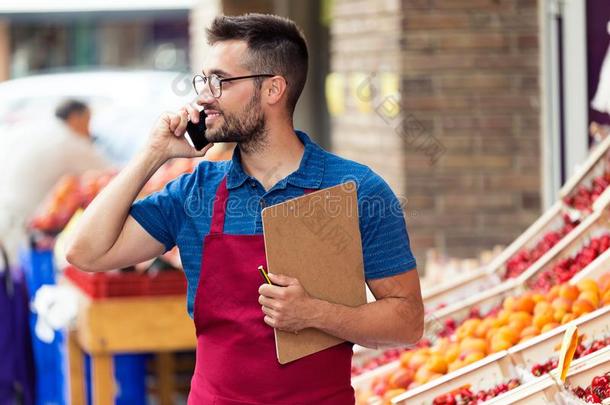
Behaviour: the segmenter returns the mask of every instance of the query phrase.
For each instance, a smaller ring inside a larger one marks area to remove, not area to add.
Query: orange
[[[439,353],[443,354],[447,349],[449,346],[449,338],[445,337],[441,337],[443,338],[438,339],[432,348],[430,349],[431,353]]]
[[[462,352],[471,351],[476,351],[485,352],[487,347],[487,343],[484,339],[476,338],[472,338],[468,337],[461,341],[459,346]]]
[[[492,338],[490,349],[492,353],[498,352],[510,348],[512,345],[510,341],[501,338],[495,339],[497,338]]]
[[[532,294],[525,294],[517,300],[516,305],[516,311],[523,311],[531,314],[536,304],[531,295]]]
[[[598,293],[590,290],[586,290],[582,292],[581,292],[578,298],[578,299],[583,300],[588,300],[596,309],[599,305],[599,298]]]
[[[549,302],[545,301],[540,301],[542,302],[537,303],[534,309],[534,315],[539,315],[537,314],[543,313],[551,309],[551,305]]]
[[[568,312],[566,310],[562,309],[556,309],[554,312],[554,313],[553,317],[556,322],[560,322],[563,318]]]
[[[509,317],[511,312],[504,310],[500,310],[502,311],[499,311],[496,318],[497,322],[499,322],[499,326],[502,326],[508,324],[509,320]]]
[[[513,312],[517,310],[517,298],[516,298],[512,296],[509,296],[505,298],[503,302],[503,306],[502,306],[504,310],[509,312]]]
[[[408,363],[408,367],[415,369],[417,369],[424,365],[428,359],[428,355],[427,353],[420,350],[419,350],[413,354]]]
[[[400,356],[400,365],[403,367],[408,367],[410,360],[411,359],[415,352],[415,350],[410,350],[403,352]]]
[[[486,341],[487,340],[490,340],[496,333],[499,328],[499,326],[497,327],[491,327],[487,332],[485,336]]]
[[[562,285],[561,284],[559,291],[559,297],[572,301],[576,300],[580,292],[578,288],[576,286],[566,283]]]
[[[416,382],[420,384],[424,384],[432,379],[437,377],[441,375],[442,374],[432,372],[428,368],[424,367],[420,367],[416,372],[414,378],[415,382]]]
[[[447,350],[445,354],[445,359],[448,364],[449,364],[456,360],[460,354],[460,346],[457,344],[451,344]]]
[[[599,287],[596,281],[590,278],[585,278],[581,280],[576,284],[578,288],[581,292],[586,291],[590,291],[595,292],[596,295],[599,295]]]
[[[560,324],[556,322],[552,322],[545,324],[541,330],[541,333],[544,333],[555,328],[555,327],[560,326]]]
[[[510,342],[514,344],[515,343],[519,340],[519,333],[521,332],[514,329],[509,326],[504,326],[500,328],[499,328],[497,332],[494,336],[494,338],[499,337]]]
[[[558,296],[559,296],[559,292],[561,285],[553,285],[547,294],[547,300],[550,301],[551,301]]]
[[[610,304],[610,289],[608,289],[603,295],[601,299],[601,304],[605,306]]]
[[[561,322],[562,325],[567,323],[575,319],[576,319],[577,316],[573,313],[569,313],[569,314],[564,315],[563,319],[562,317],[560,324]]]
[[[383,396],[383,399],[385,403],[390,403],[391,399],[407,391],[403,388],[394,388],[396,389],[391,389],[386,392]]]
[[[388,382],[389,388],[407,388],[412,381],[415,373],[413,369],[407,369],[400,367],[395,371],[391,373]]]
[[[475,334],[475,332],[481,321],[480,319],[468,319],[461,325],[460,325],[456,331],[456,337],[460,340],[468,336],[473,337]]]
[[[482,320],[482,321],[476,328],[474,336],[478,338],[485,338],[486,335],[494,320],[493,318],[486,318]]]
[[[486,356],[484,352],[478,351],[477,352],[473,352],[466,356],[463,361],[464,365],[470,364],[482,359]]]
[[[596,309],[595,308],[591,302],[588,300],[578,299],[573,303],[572,308],[572,313],[577,317],[587,313],[591,312]]]
[[[532,299],[533,299],[535,303],[546,300],[546,297],[543,295],[539,293],[533,293],[532,295]]]
[[[610,272],[608,272],[600,276],[598,284],[600,291],[603,293],[607,292],[610,288]]]
[[[531,325],[532,319],[533,319],[532,315],[528,312],[522,311],[518,312],[516,312],[512,314],[510,314],[509,319],[509,325],[513,324],[514,325],[521,325],[521,329],[527,326]]]
[[[534,316],[533,321],[533,325],[537,328],[541,330],[546,324],[554,321],[554,312],[549,307],[546,312],[542,312]]]
[[[443,374],[447,372],[448,365],[443,356],[439,354],[432,354],[425,363],[425,367],[429,370],[435,373]]]
[[[566,298],[561,297],[557,297],[551,302],[551,306],[556,310],[561,309],[565,311],[563,312],[570,312],[572,303],[573,300],[570,300]]]
[[[537,335],[525,335],[521,337],[518,343],[522,343],[526,341],[535,337]]]
[[[540,333],[539,329],[534,326],[528,326],[521,331],[520,338],[522,338],[526,336],[535,336],[539,334]]]
[[[448,368],[448,372],[451,372],[463,367],[465,365],[463,361],[458,359],[449,364]]]

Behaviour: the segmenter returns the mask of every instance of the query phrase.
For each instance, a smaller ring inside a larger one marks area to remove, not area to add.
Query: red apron
[[[196,364],[188,400],[188,405],[311,405],[350,405],[355,403],[354,392],[351,386],[351,369],[352,347],[351,343],[344,343],[282,366],[277,361],[273,329],[264,322],[264,314],[258,301],[258,289],[263,281],[257,269],[260,264],[266,266],[266,259],[263,235],[233,235],[224,233],[226,205],[229,194],[225,177],[219,185],[213,210],[210,232],[205,238],[200,277],[194,304],[194,319],[197,337]]]

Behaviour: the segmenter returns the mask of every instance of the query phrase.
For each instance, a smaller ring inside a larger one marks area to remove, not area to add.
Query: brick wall
[[[389,123],[378,113],[360,114],[349,96],[346,113],[333,119],[332,134],[334,151],[368,164],[388,180],[397,194],[408,197],[406,212],[412,244],[419,261],[423,264],[425,249],[436,246],[445,249],[450,255],[471,256],[496,244],[507,244],[536,219],[540,212],[540,160],[537,1],[533,0],[462,0],[336,1],[333,12],[331,70],[346,73],[357,71],[371,72],[396,71],[400,76],[400,114]],[[378,97],[373,104],[385,102]]]

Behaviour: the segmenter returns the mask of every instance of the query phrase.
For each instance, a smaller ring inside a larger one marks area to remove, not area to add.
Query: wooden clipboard
[[[356,184],[351,181],[339,185],[324,189],[263,209],[262,216],[268,272],[297,278],[311,296],[331,302],[351,306],[358,306],[366,303],[366,296],[363,259],[359,221]],[[297,335],[275,329],[276,352],[279,363],[284,364],[344,342],[340,339],[313,328],[300,331]]]

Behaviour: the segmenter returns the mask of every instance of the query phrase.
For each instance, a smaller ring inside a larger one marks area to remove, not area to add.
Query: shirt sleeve
[[[176,239],[180,228],[184,222],[185,213],[184,209],[183,196],[185,193],[185,188],[190,174],[185,174],[168,183],[163,189],[135,202],[130,209],[130,215],[152,236],[164,245],[167,250],[171,250],[176,244]]]
[[[403,209],[399,200],[385,181],[373,171],[369,171],[360,181],[358,189],[358,200],[365,275],[366,279],[374,279],[397,275],[416,268],[416,261],[411,249]]]

